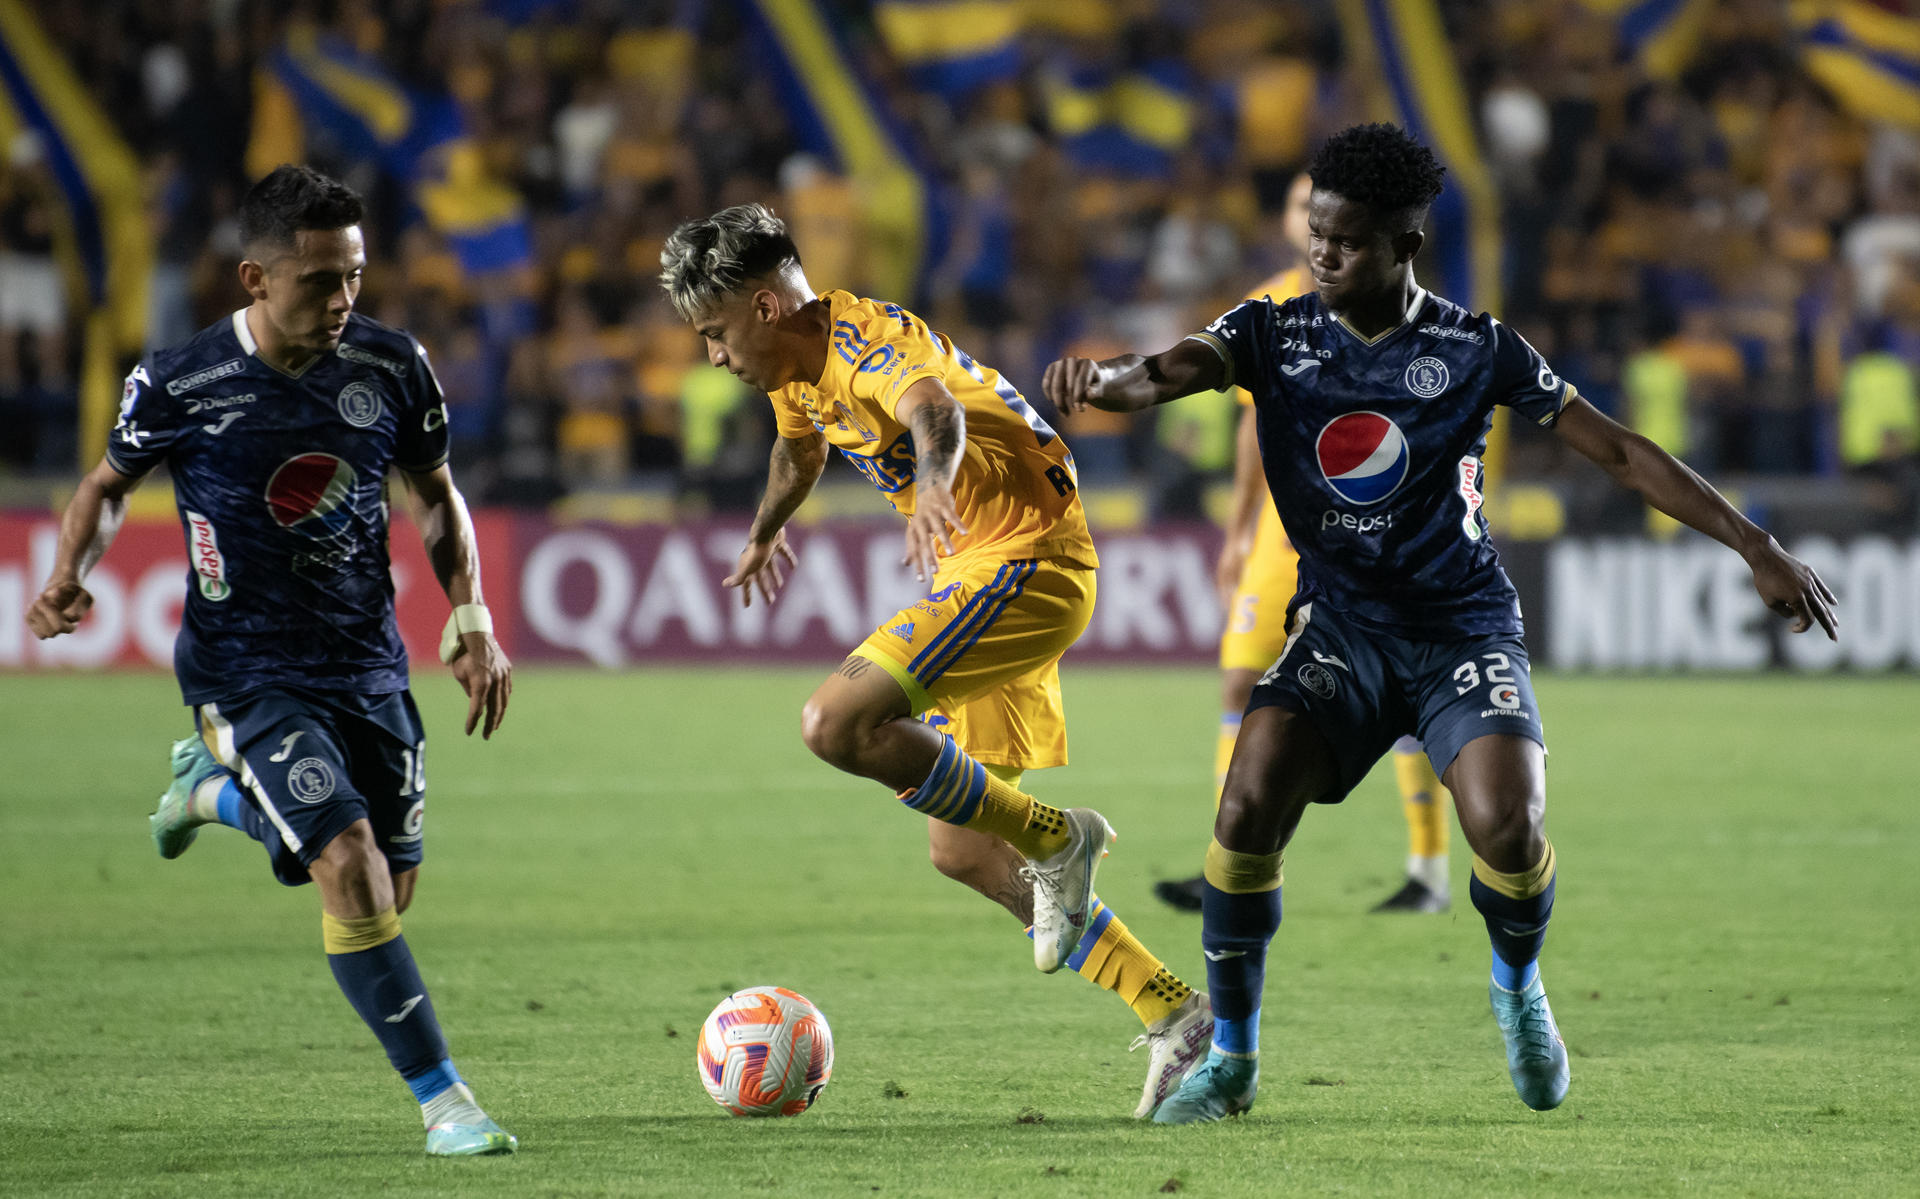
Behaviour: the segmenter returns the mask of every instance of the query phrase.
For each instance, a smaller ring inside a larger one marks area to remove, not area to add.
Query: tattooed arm
[[[816,431],[799,438],[778,437],[771,453],[767,486],[734,573],[722,581],[724,586],[741,588],[743,606],[750,606],[755,588],[770,605],[785,581],[780,563],[783,558],[789,568],[798,562],[784,535],[784,525],[808,495],[824,469],[829,449],[825,437]]]
[[[914,511],[908,522],[905,561],[915,566],[916,577],[931,584],[937,571],[941,554],[953,555],[953,537],[964,536],[968,531],[959,519],[951,490],[965,447],[965,410],[939,380],[925,377],[909,386],[895,408],[896,417],[911,430],[916,460]]]

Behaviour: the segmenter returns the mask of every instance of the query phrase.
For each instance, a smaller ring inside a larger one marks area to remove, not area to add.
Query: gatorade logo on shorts
[[[1395,492],[1409,474],[1410,454],[1405,436],[1393,421],[1377,412],[1363,411],[1342,415],[1325,424],[1315,443],[1316,458],[1329,487],[1342,499],[1357,505],[1370,505],[1382,501]]]

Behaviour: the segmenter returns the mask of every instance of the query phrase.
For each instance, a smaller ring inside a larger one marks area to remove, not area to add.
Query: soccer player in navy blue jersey
[[[83,479],[64,515],[53,571],[26,619],[41,639],[73,631],[92,604],[82,582],[120,527],[127,496],[156,465],[168,466],[192,567],[175,654],[176,674],[200,733],[173,746],[173,782],[149,823],[162,858],[182,854],[205,823],[227,824],[263,842],[280,882],[317,884],[328,963],[342,990],[421,1103],[429,1154],[455,1156],[511,1152],[517,1142],[485,1114],[456,1070],[398,919],[413,896],[424,836],[424,732],[408,690],[408,661],[396,627],[387,545],[386,475],[395,466],[407,481],[432,567],[454,608],[440,651],[470,699],[465,731],[490,737],[506,714],[512,668],[490,632],[472,523],[448,468],[447,409],[423,348],[411,336],[353,312],[365,266],[361,199],[348,188],[306,167],[281,166],[254,186],[242,202],[240,279],[253,302],[180,346],[152,353],[130,374],[104,460]]]
[[[1421,289],[1412,272],[1426,212],[1441,190],[1443,170],[1429,150],[1392,125],[1354,126],[1330,138],[1311,163],[1309,263],[1315,290],[1288,301],[1249,300],[1173,348],[1149,357],[1059,360],[1046,368],[1042,389],[1062,411],[1131,411],[1232,384],[1252,392],[1265,475],[1300,564],[1288,642],[1250,697],[1206,857],[1202,936],[1216,1021],[1211,1053],[1155,1111],[1157,1123],[1202,1123],[1249,1109],[1257,1092],[1259,1012],[1268,946],[1281,921],[1281,854],[1309,803],[1339,803],[1400,735],[1417,734],[1453,796],[1464,836],[1475,853],[1471,895],[1492,940],[1490,996],[1519,1098],[1536,1111],[1558,1106],[1570,1083],[1566,1055],[1536,966],[1554,897],[1555,853],[1545,834],[1544,736],[1531,687],[1517,595],[1498,561],[1481,508],[1482,457],[1497,404],[1546,426],[1653,506],[1742,554],[1765,605],[1802,633],[1816,625],[1835,637],[1834,598],[1822,581],[1683,464],[1594,409],[1514,331]]]

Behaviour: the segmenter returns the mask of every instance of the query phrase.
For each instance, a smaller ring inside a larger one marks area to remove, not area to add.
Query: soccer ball
[[[695,1060],[700,1079],[715,1102],[736,1116],[793,1116],[806,1111],[828,1083],[834,1061],[831,1032],[821,1011],[805,997],[784,987],[756,986],[731,994],[715,1007],[702,1026]]]

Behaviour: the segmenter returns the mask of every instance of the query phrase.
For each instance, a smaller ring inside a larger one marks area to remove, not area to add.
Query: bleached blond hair
[[[789,265],[799,266],[799,254],[784,222],[763,204],[751,203],[730,207],[703,219],[681,223],[668,238],[661,254],[661,284],[676,311],[684,318],[693,321],[751,280],[767,276]]]

